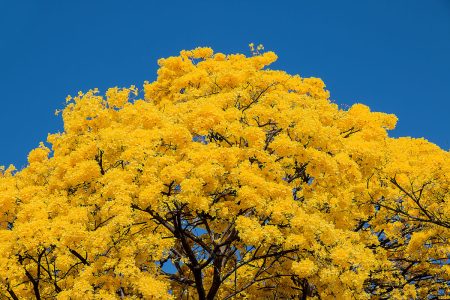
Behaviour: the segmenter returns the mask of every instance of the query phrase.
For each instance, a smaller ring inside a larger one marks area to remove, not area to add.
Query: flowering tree
[[[109,89],[103,97],[95,89],[70,98],[63,112],[64,132],[48,136],[48,142],[30,152],[27,166],[22,170],[2,169],[0,180],[0,294],[2,299],[251,299],[391,299],[417,298],[437,299],[449,293],[450,167],[450,154],[423,139],[389,138],[386,131],[395,127],[396,116],[371,111],[360,103],[344,111],[329,100],[329,95],[321,79],[296,76],[267,68],[277,58],[275,53],[254,51],[253,56],[214,54],[210,48],[199,48],[159,61],[158,80],[145,83],[143,100],[135,87]]]

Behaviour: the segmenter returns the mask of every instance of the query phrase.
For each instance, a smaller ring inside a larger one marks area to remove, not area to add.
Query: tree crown
[[[393,129],[397,120],[394,115],[370,111],[364,104],[355,104],[346,110],[331,102],[324,84],[319,78],[304,78],[268,68],[278,57],[259,48],[250,56],[215,53],[209,48],[197,48],[159,61],[158,79],[153,82],[145,82],[142,92],[135,87],[108,89],[103,97],[96,89],[67,98],[67,106],[62,110],[64,132],[49,135],[48,141],[29,153],[27,167],[22,170],[2,169],[0,180],[0,253],[0,294],[10,299],[30,298],[85,299],[228,299],[233,298],[266,299],[309,298],[320,299],[413,298],[440,297],[448,293],[449,268],[448,263],[450,154],[423,139],[389,138],[387,131]]]

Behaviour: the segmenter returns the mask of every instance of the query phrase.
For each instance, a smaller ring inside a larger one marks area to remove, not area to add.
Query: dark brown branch
[[[420,198],[415,197],[413,194],[409,193],[397,182],[395,178],[391,178],[391,182],[413,201],[414,201],[419,208],[430,220],[433,219],[433,216],[431,216],[430,212],[427,211],[420,203]]]
[[[212,142],[213,140],[216,141],[220,141],[218,142],[225,141],[229,146],[233,146],[233,145],[226,137],[221,134],[217,132],[210,131],[208,135],[209,140]]]
[[[40,300],[41,298],[39,288],[39,276],[35,279],[31,273],[27,270],[25,266],[23,266],[23,261],[24,263],[25,258],[20,255],[18,255],[18,258],[20,263],[23,267],[26,275],[32,284],[34,293],[36,300]]]
[[[353,127],[351,127],[351,128],[347,130],[340,133],[341,135],[344,134],[343,138],[347,138],[351,136],[351,135],[361,131],[361,129],[356,129]]]
[[[294,174],[290,174],[286,176],[286,181],[289,183],[293,182],[295,179],[299,179],[300,177],[304,183],[308,183],[310,179],[309,175],[307,174],[306,173],[306,169],[309,163],[304,163],[300,165],[297,164],[297,162],[296,161],[296,166],[294,168]]]
[[[190,261],[187,265],[191,270],[194,276],[195,284],[197,290],[198,296],[200,300],[206,300],[206,295],[205,290],[203,284],[202,270],[196,257],[192,249],[187,240],[185,235],[186,231],[182,229],[182,225],[180,209],[178,210],[173,218],[174,231],[174,235],[181,243],[183,249]]]
[[[19,299],[12,289],[10,287],[8,282],[7,287],[7,291],[13,300],[19,300]]]
[[[266,137],[265,141],[264,150],[267,150],[270,144],[274,139],[282,130],[282,128],[275,128],[266,132]]]
[[[74,250],[69,248],[70,253],[71,253],[75,256],[85,265],[90,266],[90,264],[87,260],[87,257],[85,258],[78,253],[78,252]]]
[[[275,81],[274,83],[273,83],[269,85],[258,93],[256,97],[254,97],[250,103],[242,108],[242,113],[246,111],[248,109],[254,104],[258,102],[262,95],[268,91],[268,89],[277,84]]]
[[[290,253],[296,252],[299,249],[291,249],[287,250],[284,250],[276,252],[271,253],[267,253],[263,255],[258,256],[254,256],[245,261],[240,262],[242,263],[237,264],[237,266],[231,270],[226,274],[222,277],[222,281],[226,280],[231,275],[240,268],[253,262],[257,260],[275,257],[279,256],[283,256]]]
[[[143,209],[138,206],[134,204],[132,204],[132,208],[149,214],[158,222],[166,228],[176,237],[175,233],[177,229],[176,228],[174,224],[171,224],[171,222],[162,217],[156,212],[153,210],[149,208],[145,209]],[[201,246],[205,251],[210,252],[211,250],[209,246],[202,240],[194,235],[190,232],[181,228],[183,232],[183,234],[194,242]]]
[[[99,149],[98,152],[98,153],[95,157],[95,161],[96,159],[97,163],[99,166],[101,174],[104,175],[105,173],[105,171],[103,165],[103,157],[104,151]]]

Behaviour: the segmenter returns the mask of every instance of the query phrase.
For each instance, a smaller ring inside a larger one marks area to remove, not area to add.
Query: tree
[[[396,116],[370,111],[367,106],[356,104],[345,110],[332,103],[322,81],[317,78],[303,78],[267,68],[277,57],[273,52],[255,53],[251,56],[215,54],[208,48],[198,48],[160,61],[157,81],[144,84],[142,100],[137,87],[109,89],[104,96],[93,90],[70,97],[63,111],[64,132],[48,136],[48,142],[30,152],[27,167],[17,172],[12,166],[2,170],[0,180],[0,296],[6,299],[365,299],[441,298],[449,295],[450,153],[422,139],[390,138],[387,133],[396,123]]]

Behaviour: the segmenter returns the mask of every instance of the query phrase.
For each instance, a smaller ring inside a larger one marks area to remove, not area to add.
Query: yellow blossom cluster
[[[323,82],[317,78],[304,78],[268,68],[278,56],[250,43],[252,55],[214,53],[211,48],[197,48],[159,61],[158,80],[144,83],[142,92],[135,87],[108,89],[103,97],[96,89],[67,98],[67,105],[62,111],[65,131],[51,135],[28,155],[28,165],[20,171],[12,167],[0,169],[0,299],[274,299],[370,299],[435,299],[449,295],[450,153],[422,139],[390,138],[387,132],[395,127],[396,116],[372,111],[364,104],[356,104],[345,110],[332,102]]]

